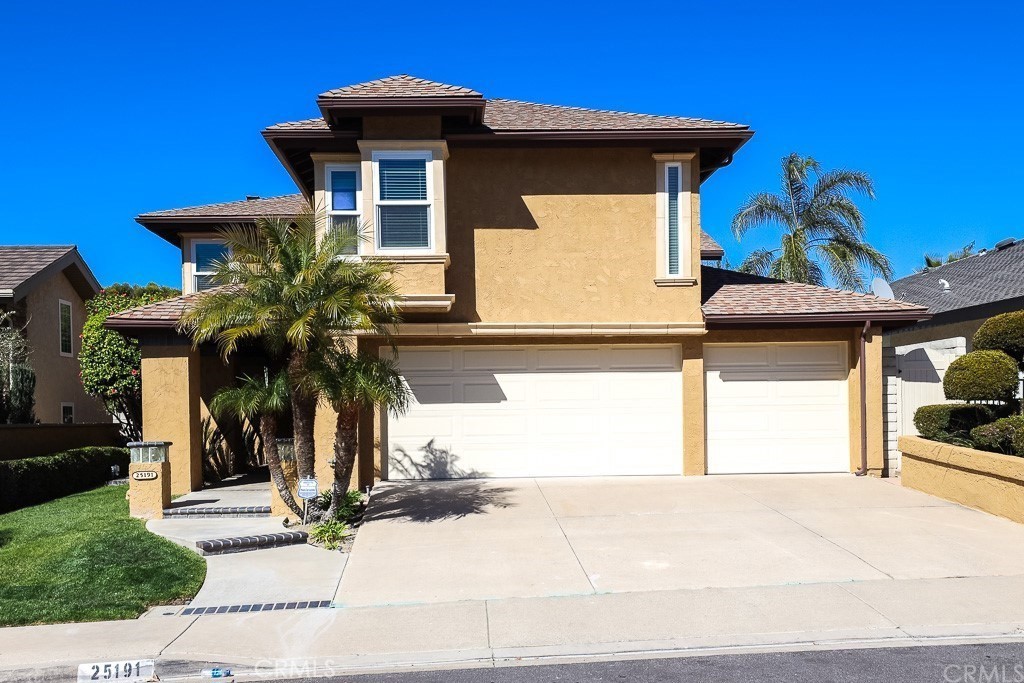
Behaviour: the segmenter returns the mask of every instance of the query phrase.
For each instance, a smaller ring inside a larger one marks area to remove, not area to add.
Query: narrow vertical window
[[[361,194],[359,165],[355,164],[346,164],[342,165],[329,165],[327,169],[328,207],[328,231],[342,231],[352,237],[351,244],[346,245],[345,253],[354,255],[358,253],[358,238],[361,215],[360,199]]]
[[[378,181],[377,222],[377,238],[379,247],[383,249],[426,249],[430,247],[430,222],[431,202],[428,184],[428,155],[417,155],[416,158],[381,158],[377,163]]]
[[[197,292],[209,289],[215,285],[212,278],[217,262],[224,260],[227,256],[228,250],[225,244],[218,240],[193,241],[193,262],[194,266],[193,281],[193,291]]]
[[[59,300],[59,347],[61,356],[73,356],[73,340],[72,307],[69,301]]]
[[[667,164],[666,169],[666,191],[667,199],[666,218],[667,250],[667,271],[670,276],[680,275],[680,256],[679,217],[681,181],[681,167],[677,164]]]
[[[74,416],[74,403],[61,403],[61,420],[63,424],[74,424],[75,421]]]

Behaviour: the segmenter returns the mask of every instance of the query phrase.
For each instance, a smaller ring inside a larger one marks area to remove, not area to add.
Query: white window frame
[[[221,238],[210,237],[208,238],[192,238],[190,246],[191,271],[191,292],[194,293],[205,290],[200,290],[197,283],[198,276],[205,275],[211,275],[213,271],[199,271],[196,252],[198,244],[216,244],[225,245],[225,240]]]
[[[435,198],[433,172],[433,153],[428,150],[381,150],[372,152],[371,157],[373,185],[374,237],[375,252],[387,254],[419,254],[434,253],[434,204]],[[427,206],[427,245],[423,247],[381,247],[379,206]],[[383,159],[408,159],[423,160],[425,163],[427,200],[380,200],[379,161]]]
[[[61,357],[74,357],[74,324],[73,319],[74,315],[72,303],[62,299],[58,299],[58,349]],[[69,328],[70,352],[63,351],[63,318],[62,313],[65,306],[69,309]]]
[[[684,277],[683,257],[684,253],[682,238],[681,222],[685,192],[683,187],[684,179],[682,163],[677,161],[664,163],[664,171],[665,203],[664,207],[665,225],[664,245],[665,251],[665,272],[667,278],[677,278]],[[672,273],[672,269],[670,249],[671,237],[671,227],[669,210],[671,199],[671,195],[669,191],[669,177],[670,169],[676,169],[678,176],[678,191],[676,195],[677,207],[677,226],[676,224],[678,251],[677,273]],[[689,244],[686,244],[686,258],[689,258]]]
[[[76,424],[75,419],[75,404],[72,402],[60,402],[60,418],[62,424]],[[64,422],[64,408],[71,408],[71,422]]]
[[[357,232],[361,232],[364,221],[363,182],[361,164],[357,161],[351,162],[325,163],[324,168],[324,176],[325,200],[327,216],[327,221],[325,227],[325,234],[332,229],[332,216],[345,216],[355,218]],[[347,171],[354,172],[356,177],[355,210],[336,210],[332,209],[333,195],[333,188],[331,180],[332,171]],[[359,239],[356,256],[363,253],[362,239]]]

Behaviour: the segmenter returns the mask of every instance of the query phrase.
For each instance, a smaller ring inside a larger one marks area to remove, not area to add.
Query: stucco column
[[[683,423],[683,474],[688,476],[693,475],[704,475],[706,471],[705,415],[705,397],[703,361],[703,340],[699,339],[685,339],[682,343]]]
[[[861,425],[861,406],[863,401],[865,408],[868,475],[881,477],[885,469],[885,460],[883,426],[884,417],[882,338],[881,328],[873,327],[868,330],[863,358],[859,357],[861,328],[854,328],[850,346],[852,359],[849,385],[850,407],[850,450],[851,472],[860,468],[862,430]],[[860,370],[862,362],[865,368],[866,380],[865,386],[861,387]]]
[[[149,441],[172,441],[168,456],[171,480],[171,494],[178,495],[201,489],[203,485],[199,358],[199,352],[184,341],[176,345],[150,345],[143,343],[141,347],[142,369],[143,439]]]

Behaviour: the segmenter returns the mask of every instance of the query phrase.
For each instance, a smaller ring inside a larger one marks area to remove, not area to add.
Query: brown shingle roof
[[[75,249],[74,245],[60,245],[58,246],[0,246],[0,290],[15,290],[30,278]]]
[[[700,241],[701,259],[720,260],[724,255],[724,250],[712,237],[702,230]]]
[[[107,317],[105,326],[114,328],[173,327],[184,313],[188,307],[200,294],[188,294],[125,310]]]
[[[402,74],[329,90],[321,94],[320,98],[347,98],[412,97],[445,97],[449,96],[462,97],[481,97],[480,93],[469,88],[441,83]]]
[[[773,319],[801,319],[864,320],[868,319],[887,320],[916,320],[928,318],[927,309],[907,302],[885,299],[872,295],[783,281],[711,267],[702,267],[702,309],[708,321],[727,322],[769,322]]]
[[[292,216],[308,208],[308,204],[301,194],[291,194],[274,197],[251,199],[150,212],[138,216],[139,223],[149,219],[172,218],[216,218],[235,219],[252,218],[258,216]]]

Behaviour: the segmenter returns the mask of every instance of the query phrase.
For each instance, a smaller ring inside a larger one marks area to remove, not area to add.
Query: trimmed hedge
[[[1008,454],[1017,454],[1021,452],[1016,445],[1020,439],[1024,438],[1024,415],[1014,415],[998,419],[991,423],[979,426],[971,430],[970,434],[976,448],[987,451]]]
[[[956,359],[950,363],[943,380],[944,393],[947,399],[962,401],[981,401],[985,400],[1004,401],[1012,401],[1018,386],[1018,363],[1003,351],[993,350],[980,350],[969,353]]]
[[[46,456],[0,462],[0,513],[45,502],[100,486],[111,478],[111,466],[118,465],[123,476],[127,476],[130,455],[126,448],[108,447],[84,447]]]
[[[935,440],[943,440],[951,435],[970,432],[974,428],[991,422],[995,416],[991,407],[984,405],[954,404],[923,405],[915,412],[914,423],[920,435],[925,438]]]
[[[976,332],[973,338],[974,348],[980,350],[997,350],[1006,353],[1019,364],[1024,366],[1024,311],[1016,311],[995,316],[986,320]]]

